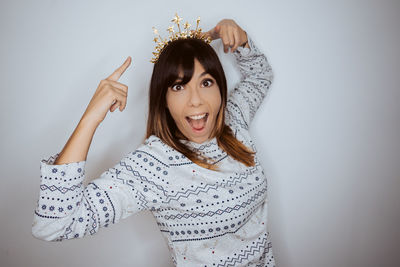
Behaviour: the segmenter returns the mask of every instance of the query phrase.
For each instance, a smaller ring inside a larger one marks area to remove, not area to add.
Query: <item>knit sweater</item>
[[[212,159],[218,164],[219,171],[210,170],[195,164],[181,153],[173,149],[156,136],[152,135],[133,151],[128,153],[114,166],[104,172],[85,187],[83,183],[85,176],[85,161],[53,165],[59,153],[41,161],[41,178],[39,199],[34,214],[32,233],[37,238],[50,241],[57,241],[93,235],[102,227],[107,227],[133,214],[143,210],[150,210],[169,247],[173,263],[177,266],[275,266],[270,235],[267,229],[267,179],[256,153],[254,166],[248,167],[230,156],[218,146],[216,137],[201,144],[188,140],[179,140],[191,149]],[[273,74],[265,55],[256,47],[254,41],[248,36],[249,48],[240,47],[233,53],[241,74],[241,81],[231,90],[227,102],[225,123],[230,126],[236,138],[257,153],[255,145],[249,133],[249,127],[272,82]]]

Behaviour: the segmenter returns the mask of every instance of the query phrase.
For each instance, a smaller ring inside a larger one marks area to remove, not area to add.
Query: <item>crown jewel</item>
[[[179,32],[174,32],[174,25],[167,28],[169,35],[168,39],[166,38],[163,39],[160,35],[157,29],[153,26],[153,31],[156,36],[153,40],[157,45],[155,48],[155,52],[153,52],[154,58],[151,59],[150,62],[154,63],[158,61],[159,56],[163,50],[168,44],[170,42],[175,40],[182,39],[195,38],[203,40],[208,44],[212,41],[211,37],[206,37],[202,33],[202,29],[199,27],[200,17],[197,18],[196,23],[196,29],[191,31],[190,26],[192,25],[187,22],[186,21],[183,25],[179,25],[182,18],[175,13],[175,17],[170,21],[173,22],[177,25]],[[183,31],[181,30],[181,26],[183,26]]]

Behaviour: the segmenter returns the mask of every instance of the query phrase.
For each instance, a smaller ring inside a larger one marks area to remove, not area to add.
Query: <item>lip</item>
[[[186,120],[189,126],[192,130],[193,131],[197,133],[199,133],[203,131],[206,127],[208,123],[209,115],[209,113],[207,112],[205,112],[206,116],[205,115],[206,120],[206,124],[205,125],[202,129],[198,130],[192,127],[190,123],[190,120],[192,120],[188,117],[186,117]],[[205,114],[203,113],[199,113],[198,115]],[[193,116],[195,115],[190,115]]]
[[[208,114],[208,112],[203,112],[195,114],[194,114],[186,116],[186,117],[195,116],[206,114]]]

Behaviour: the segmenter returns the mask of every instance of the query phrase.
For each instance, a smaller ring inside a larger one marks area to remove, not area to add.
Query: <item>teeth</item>
[[[189,116],[187,116],[191,119],[196,120],[201,119],[205,117],[207,113],[205,113],[201,115]]]

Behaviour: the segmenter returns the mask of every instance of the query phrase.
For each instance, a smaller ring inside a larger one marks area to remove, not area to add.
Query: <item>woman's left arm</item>
[[[231,91],[227,101],[227,114],[232,122],[248,130],[253,119],[257,111],[265,98],[273,80],[273,74],[272,69],[266,57],[256,46],[253,40],[248,35],[248,40],[249,48],[245,48],[239,47],[234,53],[238,67],[241,74],[241,80]]]
[[[228,19],[224,19],[218,23],[219,24],[205,34],[213,40],[220,38],[224,45],[224,52],[227,53],[230,46],[232,52],[235,56],[241,75],[241,80],[230,93],[227,105],[227,111],[230,121],[248,130],[256,112],[264,99],[273,79],[273,73],[270,65],[266,57],[256,46],[251,37],[232,20]]]

